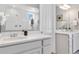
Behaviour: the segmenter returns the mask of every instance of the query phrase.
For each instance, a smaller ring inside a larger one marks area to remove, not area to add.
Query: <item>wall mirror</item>
[[[4,32],[4,31],[17,31],[17,30],[38,31],[39,30],[39,4],[23,4],[21,5],[21,4],[20,5],[12,5],[12,4],[11,5],[8,5],[8,4],[4,5],[4,4],[0,5],[0,14],[3,13],[2,16],[0,15],[0,31]],[[2,25],[2,24],[4,24]],[[2,17],[3,16],[3,17]],[[2,21],[2,22],[1,21]]]

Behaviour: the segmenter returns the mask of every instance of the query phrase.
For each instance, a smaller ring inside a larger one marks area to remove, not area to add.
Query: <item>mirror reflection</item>
[[[0,32],[9,31],[22,30],[26,30],[30,31],[28,30],[34,31],[35,30],[39,30],[39,5],[37,4],[33,5],[35,4],[31,5],[33,4],[25,5],[10,5],[6,4],[8,5],[0,5],[0,30],[1,28]]]

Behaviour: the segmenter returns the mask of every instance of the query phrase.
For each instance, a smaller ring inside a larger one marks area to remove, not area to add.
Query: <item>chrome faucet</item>
[[[17,35],[18,34],[14,33],[9,36],[11,37],[16,37]]]

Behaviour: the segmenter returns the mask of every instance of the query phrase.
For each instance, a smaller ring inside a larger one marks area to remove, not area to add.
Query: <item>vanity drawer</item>
[[[25,51],[20,54],[41,54],[42,53],[42,49],[40,48],[35,48],[37,49],[33,49],[29,51]]]
[[[47,40],[43,40],[43,46],[46,46],[51,44],[51,39],[45,39]]]
[[[36,41],[34,42],[30,42],[21,44],[10,46],[8,46],[0,48],[0,54],[8,54],[17,53],[25,50],[29,51],[28,50],[36,48],[41,48],[41,41]]]

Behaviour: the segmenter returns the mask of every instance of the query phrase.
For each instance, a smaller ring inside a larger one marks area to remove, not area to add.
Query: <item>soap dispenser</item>
[[[28,35],[28,31],[23,30],[24,34],[24,36],[27,36]]]

